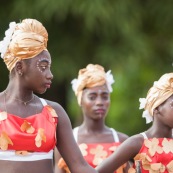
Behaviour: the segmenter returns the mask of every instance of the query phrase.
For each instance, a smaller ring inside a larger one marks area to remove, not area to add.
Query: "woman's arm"
[[[58,116],[58,121],[56,133],[57,141],[57,148],[60,154],[63,158],[67,164],[71,172],[72,173],[97,173],[97,171],[93,168],[85,161],[77,144],[74,138],[72,131],[71,123],[69,119],[69,118],[64,110],[59,104],[52,102],[50,102],[50,104],[55,110]]]
[[[60,154],[57,149],[56,147],[54,150],[54,155],[55,169],[55,173],[68,173],[65,171],[66,165],[67,167],[66,163],[63,163],[66,161],[63,162],[62,156]]]
[[[138,154],[139,151],[143,143],[143,139],[142,135],[136,135],[131,137],[130,137],[123,142],[112,155],[111,155],[106,159],[99,165],[96,168],[96,170],[100,173],[111,173],[115,171],[119,167],[130,160],[134,158],[136,154]]]
[[[118,131],[117,132],[119,139],[120,143],[122,143],[127,139],[130,137],[126,134]],[[128,173],[128,169],[131,167],[130,162],[129,160],[127,163],[126,161],[126,163],[122,165],[123,169],[123,173]]]

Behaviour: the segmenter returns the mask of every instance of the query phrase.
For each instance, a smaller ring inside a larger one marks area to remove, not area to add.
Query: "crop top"
[[[6,151],[14,151],[18,155],[23,155],[27,154],[27,152],[31,153],[36,152],[50,152],[55,147],[56,141],[56,136],[55,138],[56,130],[56,126],[58,122],[58,116],[53,108],[47,104],[45,100],[40,98],[41,101],[44,107],[40,113],[29,116],[25,118],[22,118],[12,114],[10,114],[4,111],[0,111],[0,155]]]
[[[144,132],[140,134],[142,134],[144,138],[144,141],[142,146],[139,152],[134,158],[135,163],[139,162],[138,163],[139,167],[137,168],[136,167],[136,165],[133,165],[133,168],[130,168],[129,173],[135,172],[134,171],[134,169],[138,169],[143,173],[147,173],[156,172],[161,173],[159,172],[165,173],[169,173],[173,172],[173,139],[171,138],[147,138],[146,134]]]
[[[114,140],[114,142],[110,143],[86,143],[78,144],[83,156],[88,163],[93,167],[95,168],[97,166],[105,159],[111,155],[117,148],[121,143],[120,143],[118,135],[116,131],[112,128],[109,129],[111,130]],[[79,127],[75,127],[73,130],[74,137],[77,143],[78,139],[78,133]],[[125,166],[125,163],[124,165],[118,168],[115,173],[122,173]]]
[[[117,148],[121,143],[120,143],[118,135],[116,131],[112,128],[109,129],[111,130],[114,140],[114,142],[110,143],[84,143],[78,144],[78,145],[85,160],[94,168],[99,165],[102,161],[111,155]],[[68,169],[66,164],[62,158],[61,158],[58,163],[58,167],[62,169],[66,170],[66,173],[70,173],[69,169]],[[78,141],[78,133],[79,127],[75,127],[73,130],[73,134],[76,141],[77,143]],[[123,172],[123,168],[125,168],[126,164],[125,164],[120,167],[113,173],[121,173]]]

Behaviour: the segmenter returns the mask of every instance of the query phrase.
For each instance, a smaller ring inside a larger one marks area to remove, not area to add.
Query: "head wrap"
[[[88,67],[79,70],[78,77],[77,79],[73,79],[71,83],[72,83],[72,88],[75,93],[76,97],[77,95],[78,104],[81,105],[81,101],[82,93],[84,88],[90,88],[103,85],[106,84],[108,88],[109,92],[112,92],[112,87],[110,86],[114,83],[113,74],[112,76],[110,69],[106,74],[103,67],[97,64],[96,65],[90,64],[86,66]]]
[[[161,78],[157,81],[155,81],[153,85],[149,90],[146,98],[141,98],[139,99],[140,103],[140,109],[144,109],[143,108],[146,110],[142,113],[144,114],[141,116],[146,118],[146,123],[151,123],[149,122],[153,121],[153,113],[155,108],[156,108],[169,98],[173,93],[173,73],[168,73],[161,76]]]
[[[28,59],[32,58],[36,56],[44,50],[47,50],[47,48],[48,34],[44,26],[38,21],[34,19],[26,19],[19,23],[11,22],[9,28],[5,33],[6,36],[4,37],[3,41],[0,42],[0,49],[1,57],[3,58],[6,65],[10,72],[11,72],[17,62],[23,59]]]

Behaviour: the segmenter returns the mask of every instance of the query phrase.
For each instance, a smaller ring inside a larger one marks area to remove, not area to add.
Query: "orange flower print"
[[[86,151],[88,147],[85,143],[83,143],[79,145],[79,147],[83,156],[87,156],[88,152]]]
[[[141,153],[137,154],[134,158],[135,162],[135,166],[137,166],[137,162],[138,164],[140,160],[141,162],[142,167],[146,170],[149,170],[150,168],[150,162],[153,160],[145,153]]]
[[[2,121],[4,120],[7,119],[7,112],[0,112],[0,124],[1,122]]]
[[[113,146],[109,148],[109,150],[114,152],[117,148],[117,146]]]
[[[59,162],[58,163],[58,167],[61,169],[65,170],[65,173],[71,173],[66,163],[63,158],[60,158]]]
[[[2,132],[0,138],[0,148],[3,150],[7,150],[8,148],[9,143],[10,144],[13,145],[13,143],[6,133],[4,132]]]
[[[150,155],[153,156],[154,156],[154,155],[156,152],[160,154],[164,151],[163,150],[158,144],[159,144],[159,140],[155,138],[153,138],[153,140],[152,138],[150,142],[150,140],[145,140],[144,142],[145,146],[150,150],[148,150]]]
[[[97,145],[97,147],[90,150],[90,153],[94,155],[93,164],[97,166],[98,165],[107,157],[108,153],[105,151],[103,146],[101,145]]]
[[[42,143],[42,141],[46,142],[46,137],[44,133],[44,129],[40,128],[38,129],[38,133],[35,139],[35,143],[37,147],[41,147]]]
[[[52,107],[47,105],[47,107],[50,112],[52,116],[53,120],[54,123],[55,121],[55,119],[53,119],[59,117],[58,116],[56,112]]]
[[[172,139],[168,141],[165,137],[162,142],[162,146],[164,147],[162,147],[164,152],[167,154],[170,152],[172,152],[173,154],[173,140]]]
[[[173,160],[169,162],[166,167],[169,173],[173,173]]]
[[[34,127],[32,127],[31,123],[30,123],[25,120],[24,119],[23,125],[22,123],[20,130],[21,128],[21,131],[25,132],[26,130],[26,132],[31,134],[35,131]]]
[[[136,170],[132,167],[131,166],[128,170],[128,173],[136,173]]]
[[[137,160],[141,160],[142,161],[142,165],[147,164],[148,164],[153,160],[145,153],[141,153],[137,154],[134,158],[135,162]]]
[[[151,170],[150,168],[149,173],[161,173],[165,171],[165,166],[163,164],[159,163],[155,163],[151,164]]]

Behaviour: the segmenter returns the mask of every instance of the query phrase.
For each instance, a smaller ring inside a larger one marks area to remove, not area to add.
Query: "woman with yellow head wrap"
[[[0,173],[14,173],[18,172],[27,173],[54,173],[53,164],[53,151],[56,147],[60,152],[67,163],[72,173],[96,173],[96,171],[86,163],[74,139],[70,122],[68,117],[65,111],[58,103],[43,99],[33,93],[41,94],[50,88],[53,77],[50,69],[51,63],[51,57],[47,48],[48,34],[44,26],[38,21],[34,19],[25,19],[19,23],[11,22],[9,28],[5,33],[5,37],[0,43],[0,53],[10,73],[10,76],[8,85],[4,91],[0,93],[0,168]]]
[[[101,65],[95,64],[88,64],[87,66],[79,71],[77,79],[72,80],[72,88],[77,98],[78,103],[82,111],[83,116],[83,120],[82,124],[74,128],[73,131],[74,136],[85,159],[91,166],[95,168],[99,164],[106,158],[110,156],[113,152],[124,140],[128,138],[128,136],[109,127],[105,123],[105,119],[108,113],[110,104],[110,92],[112,92],[112,86],[111,86],[114,82],[113,76],[109,70],[106,74],[104,69]],[[58,160],[58,165],[56,169],[56,173],[69,173],[68,168],[63,159],[57,156],[56,160]],[[116,173],[121,173],[125,172],[125,164],[117,169]]]
[[[43,50],[47,50],[48,33],[47,32],[45,28],[41,23],[36,20],[30,19],[25,19],[20,23],[16,24],[15,22],[10,23],[10,27],[8,31],[6,32],[7,34],[3,41],[0,42],[0,48],[1,56],[4,60],[5,64],[6,64],[9,71],[11,72],[17,62],[24,59],[29,59],[34,57],[41,53]],[[3,46],[6,45],[6,50]],[[4,50],[4,48],[5,49],[5,53]]]
[[[140,172],[145,173],[169,173],[173,172],[173,140],[172,136],[173,120],[173,73],[166,73],[157,81],[155,81],[153,85],[149,90],[147,94],[146,98],[140,99],[140,109],[144,108],[145,110],[142,116],[147,119],[147,123],[153,121],[152,125],[149,129],[142,133],[133,136],[128,138],[113,154],[100,165],[96,169],[100,173],[111,173],[120,165],[126,161],[130,159],[134,159],[134,166],[127,171],[130,173]]]
[[[112,88],[111,86],[114,82],[113,76],[109,73],[112,71],[108,71],[106,74],[103,67],[97,64],[96,65],[90,64],[85,68],[80,70],[79,69],[78,79],[74,79],[72,82],[72,87],[74,91],[76,96],[77,96],[78,104],[81,105],[81,101],[82,93],[85,88],[90,88],[98,86],[102,86],[102,85],[106,84],[107,87],[109,92],[112,92]]]
[[[172,73],[168,73],[168,74],[163,75],[158,81],[154,82],[153,88],[152,86],[150,90],[149,90],[146,98],[140,98],[140,109],[143,109],[144,107],[145,111],[143,113],[143,117],[145,117],[147,123],[151,122],[153,120],[154,110],[166,100],[173,94],[173,75]]]

